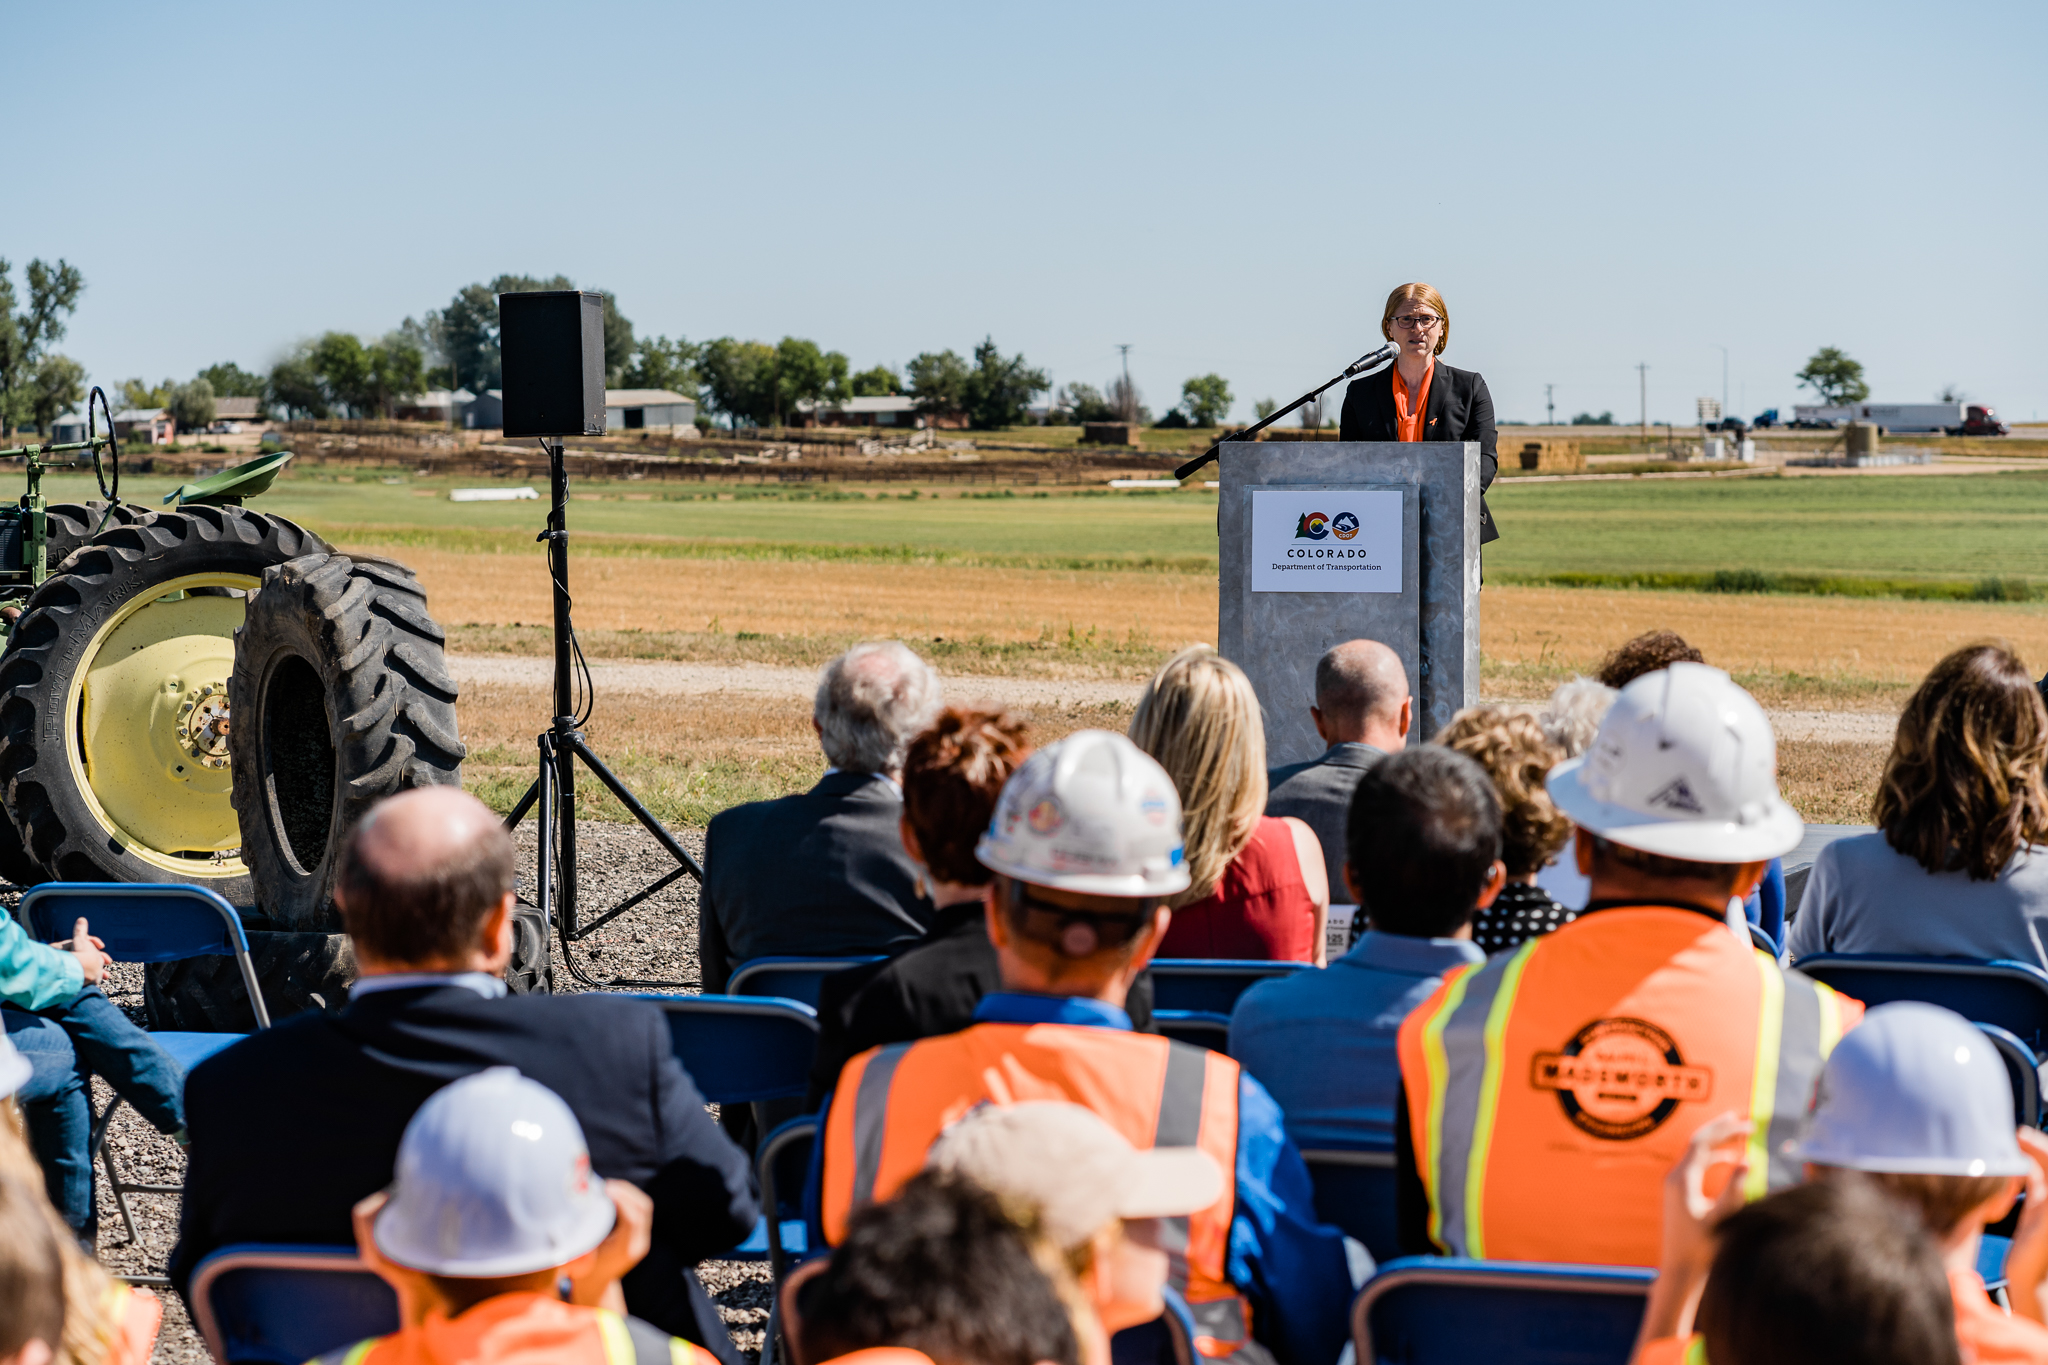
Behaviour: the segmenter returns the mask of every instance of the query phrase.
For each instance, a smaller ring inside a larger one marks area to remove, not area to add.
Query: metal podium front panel
[[[1417,702],[1412,741],[1420,742],[1478,697],[1479,453],[1477,443],[1271,443],[1228,443],[1222,448],[1218,520],[1220,563],[1219,650],[1246,670],[1262,703],[1270,766],[1312,759],[1324,750],[1309,715],[1317,660],[1330,646],[1356,637],[1380,640],[1400,655]],[[1400,496],[1399,590],[1344,590],[1352,580],[1382,589],[1394,563],[1358,564],[1377,524],[1367,508],[1375,500],[1357,496],[1358,513],[1347,519],[1345,495]],[[1270,522],[1277,511],[1291,520],[1277,541],[1271,525],[1255,538],[1253,514],[1256,493],[1266,493],[1260,516]],[[1292,580],[1314,585],[1307,591],[1273,590],[1269,585]],[[1274,567],[1286,560],[1303,561],[1284,571]],[[1254,564],[1255,539],[1266,556]],[[1303,508],[1297,531],[1292,516]]]

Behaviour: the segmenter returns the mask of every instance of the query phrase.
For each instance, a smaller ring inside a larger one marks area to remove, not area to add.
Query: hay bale
[[[1525,440],[1519,453],[1520,468],[1525,471],[1548,473],[1584,472],[1587,466],[1578,441],[1558,439]]]

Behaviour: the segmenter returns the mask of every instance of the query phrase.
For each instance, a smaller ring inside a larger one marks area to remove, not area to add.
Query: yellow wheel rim
[[[130,603],[102,627],[86,649],[67,698],[67,750],[79,791],[107,834],[137,858],[181,879],[221,879],[245,875],[239,827],[230,799],[227,684],[233,665],[233,632],[243,623],[248,593],[260,584],[252,575],[215,573],[188,575],[167,581],[152,596]],[[234,588],[240,595],[191,594],[201,588]]]

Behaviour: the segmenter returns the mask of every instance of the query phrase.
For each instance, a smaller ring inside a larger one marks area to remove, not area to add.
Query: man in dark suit
[[[642,1187],[654,1200],[653,1248],[623,1282],[629,1310],[659,1328],[708,1348],[729,1365],[740,1359],[692,1265],[736,1246],[752,1228],[760,1210],[749,1163],[712,1121],[698,1090],[674,1058],[660,1011],[643,1002],[602,994],[506,997],[502,976],[511,954],[514,850],[497,816],[456,788],[430,786],[378,805],[354,830],[335,892],[361,973],[345,1009],[334,1015],[305,1012],[237,1043],[193,1070],[185,1087],[190,1153],[180,1231],[168,1273],[183,1293],[196,1263],[225,1244],[245,1242],[353,1245],[352,1206],[390,1183],[400,1137],[417,1107],[448,1081],[507,1064],[561,1096],[586,1133],[593,1172]]]
[[[698,947],[702,988],[709,993],[723,992],[735,967],[752,958],[775,955],[841,956],[883,953],[922,937],[933,915],[899,833],[902,805],[899,778],[909,742],[933,720],[940,706],[940,684],[927,664],[902,644],[893,641],[858,644],[825,667],[816,695],[813,720],[831,770],[808,792],[732,808],[712,818],[707,833]]]
[[[1270,817],[1295,817],[1307,823],[1321,841],[1334,895],[1346,885],[1344,878],[1347,818],[1352,797],[1365,771],[1388,753],[1404,748],[1412,723],[1413,704],[1402,663],[1392,649],[1376,641],[1360,639],[1337,645],[1321,656],[1316,669],[1316,702],[1309,708],[1316,730],[1329,748],[1317,759],[1271,769],[1268,774],[1269,793],[1265,814]]]

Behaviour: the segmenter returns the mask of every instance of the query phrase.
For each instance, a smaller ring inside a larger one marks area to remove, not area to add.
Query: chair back
[[[726,993],[735,996],[764,996],[795,1000],[816,1008],[825,977],[852,967],[883,960],[881,955],[842,957],[764,957],[751,959],[734,970],[727,984]]]
[[[1161,1035],[1228,1055],[1229,1015],[1211,1011],[1175,1009],[1155,1009],[1152,1016],[1153,1026]]]
[[[756,1159],[764,1216],[761,1225],[766,1244],[762,1249],[770,1263],[772,1276],[779,1281],[793,1262],[805,1258],[808,1251],[803,1203],[818,1126],[817,1115],[806,1115],[781,1124],[762,1141]]]
[[[1775,959],[1781,955],[1781,947],[1775,938],[1762,926],[1751,921],[1747,926],[1750,939],[1754,947],[1767,953]]]
[[[1972,1021],[1999,1026],[2019,1039],[2038,1056],[2048,1055],[2048,974],[2038,966],[2014,961],[1880,955],[1814,954],[1795,962],[1797,970],[1871,1006],[1909,999],[1943,1006]]]
[[[1336,1227],[1365,1246],[1377,1262],[1386,1263],[1401,1256],[1398,1232],[1395,1154],[1391,1151],[1303,1149],[1301,1153],[1313,1183],[1316,1220]]]
[[[160,963],[208,955],[235,956],[259,1027],[269,1027],[270,1019],[254,970],[246,935],[236,910],[215,891],[187,884],[50,882],[35,887],[24,893],[17,913],[26,930],[41,943],[69,939],[76,920],[83,917],[110,957],[121,962]]]
[[[1654,1273],[1652,1269],[1418,1258],[1390,1261],[1363,1289],[1352,1306],[1352,1330],[1358,1365],[1465,1365],[1475,1361],[1515,1362],[1525,1365],[1629,1365]]]
[[[1207,1011],[1229,1016],[1243,992],[1262,979],[1313,969],[1312,964],[1280,961],[1212,959],[1155,959],[1149,966],[1153,984],[1153,1009]]]
[[[725,995],[667,996],[641,996],[663,1010],[670,1028],[674,1052],[707,1100],[721,1105],[759,1102],[805,1095],[819,1029],[814,1008],[796,1000]]]
[[[300,1365],[324,1352],[399,1330],[398,1307],[393,1289],[363,1265],[353,1249],[319,1246],[242,1244],[226,1247],[205,1258],[194,1270],[188,1296],[196,1326],[214,1360],[224,1365],[261,1362],[265,1365]]]
[[[1996,1048],[2005,1067],[2012,1089],[2016,1122],[2032,1127],[2039,1127],[2041,1118],[2041,1079],[2038,1059],[2033,1051],[2007,1030],[1993,1024],[1979,1023],[1975,1026],[1987,1036]]]

